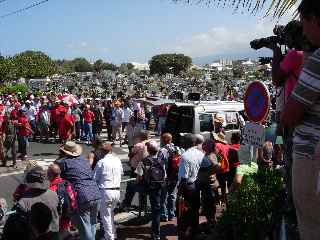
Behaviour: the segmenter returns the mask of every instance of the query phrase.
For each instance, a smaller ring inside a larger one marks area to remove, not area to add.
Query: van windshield
[[[201,113],[199,114],[200,128],[200,132],[210,132],[214,131],[213,118],[213,116],[217,113],[213,112],[209,112],[211,113]],[[229,130],[239,129],[239,125],[238,114],[235,112],[226,112],[222,113],[225,115],[225,121],[224,128],[226,131]]]

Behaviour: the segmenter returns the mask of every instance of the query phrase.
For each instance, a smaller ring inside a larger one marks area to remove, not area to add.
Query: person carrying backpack
[[[69,235],[71,224],[71,215],[76,208],[76,199],[75,194],[70,183],[64,180],[60,177],[61,171],[57,164],[53,164],[48,167],[47,174],[48,179],[50,183],[49,188],[52,191],[56,192],[59,200],[58,205],[58,211],[60,218],[59,230],[59,234],[61,239],[65,239]]]
[[[175,216],[175,205],[177,188],[178,176],[179,164],[181,159],[182,149],[176,146],[172,142],[172,135],[169,133],[164,133],[161,138],[162,142],[164,146],[160,150],[159,155],[163,160],[165,162],[167,177],[165,185],[162,189],[161,196],[161,221],[165,222],[169,220],[170,222]]]
[[[146,143],[147,151],[149,155],[140,162],[135,172],[138,176],[138,180],[144,184],[146,191],[149,196],[151,206],[152,222],[152,238],[150,239],[156,240],[160,240],[160,222],[161,208],[160,204],[161,194],[162,188],[165,182],[166,178],[165,163],[161,157],[159,157],[159,147],[156,142],[152,140]]]

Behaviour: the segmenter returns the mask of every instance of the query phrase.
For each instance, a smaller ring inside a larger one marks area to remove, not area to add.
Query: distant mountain
[[[251,50],[240,52],[231,52],[223,54],[213,54],[206,56],[200,57],[196,57],[192,58],[193,64],[199,65],[203,65],[213,63],[211,62],[217,61],[221,59],[236,60],[246,58],[254,59],[258,59],[259,57],[272,56],[271,50],[263,49],[262,50],[256,51]]]

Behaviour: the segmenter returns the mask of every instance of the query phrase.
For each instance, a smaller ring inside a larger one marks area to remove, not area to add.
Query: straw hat
[[[66,142],[60,149],[61,151],[70,156],[77,157],[81,155],[82,153],[82,147],[74,142],[70,141]]]
[[[221,123],[223,124],[225,122],[225,118],[223,114],[221,113],[216,113],[214,116],[214,122]]]
[[[214,140],[222,143],[226,143],[227,145],[227,141],[225,139],[225,134],[224,134],[221,132],[217,133],[213,133]]]

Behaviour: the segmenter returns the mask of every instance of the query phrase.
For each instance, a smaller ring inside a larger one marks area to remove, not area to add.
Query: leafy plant
[[[194,3],[199,4],[204,4],[208,6],[215,5],[219,7],[230,7],[237,11],[240,9],[244,9],[248,11],[252,14],[257,14],[258,12],[265,11],[267,15],[271,15],[274,17],[281,17],[287,12],[295,6],[300,0],[172,0],[175,2],[185,2],[190,4]]]
[[[230,196],[228,208],[223,212],[222,216],[218,219],[217,232],[219,235],[218,239],[239,240],[254,240],[265,239],[266,236],[272,232],[276,224],[280,223],[282,214],[283,184],[283,180],[281,174],[275,171],[269,170],[262,170],[255,174],[246,176],[239,190]]]

